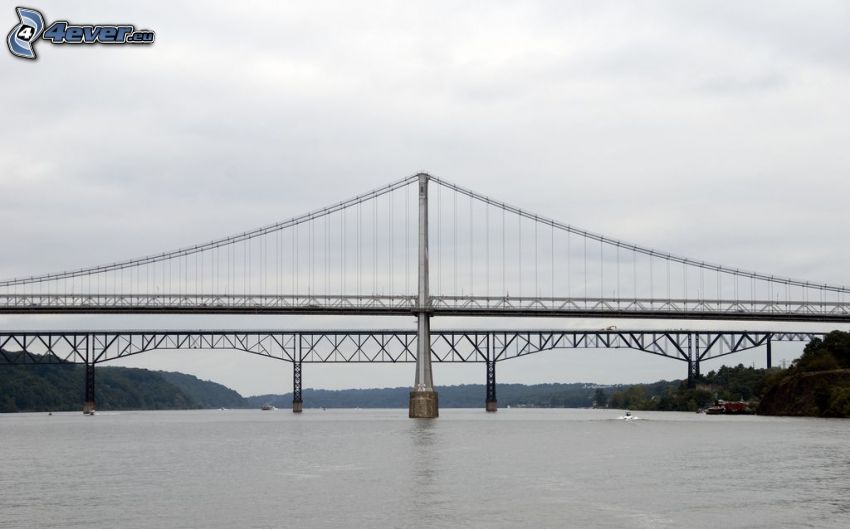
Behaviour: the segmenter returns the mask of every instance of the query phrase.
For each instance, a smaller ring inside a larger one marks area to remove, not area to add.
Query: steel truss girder
[[[850,322],[850,303],[835,301],[794,301],[790,302],[723,300],[582,298],[443,296],[431,296],[427,311],[434,315],[515,316],[623,317],[638,318]],[[0,294],[0,313],[221,313],[363,314],[408,315],[419,311],[416,296],[398,295],[211,295],[127,294]]]
[[[156,350],[223,350],[240,351],[288,362],[307,363],[410,363],[416,361],[416,330],[342,331],[338,330],[290,331],[237,331],[215,330],[175,331],[0,331],[0,362],[8,364],[100,363]],[[770,341],[803,342],[825,334],[808,332],[585,330],[564,331],[560,330],[513,331],[503,330],[451,330],[431,332],[431,361],[445,363],[470,363],[497,362],[555,349],[631,349],[686,362],[700,362],[767,345]]]
[[[302,361],[295,361],[293,364],[293,386],[292,399],[293,403],[303,403],[302,380]]]
[[[486,360],[486,387],[485,402],[496,402],[496,360]]]

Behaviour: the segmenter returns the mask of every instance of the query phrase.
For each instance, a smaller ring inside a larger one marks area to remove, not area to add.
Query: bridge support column
[[[302,362],[299,360],[293,362],[293,388],[292,409],[293,413],[301,413],[303,410],[302,385]]]
[[[687,362],[688,366],[687,383],[687,388],[691,389],[695,388],[696,382],[700,375],[698,343],[698,338],[688,333],[687,342]],[[696,354],[695,351],[694,340],[696,343]]]
[[[690,358],[687,361],[688,366],[687,379],[687,388],[691,389],[695,387],[695,382],[693,376],[693,362]]]
[[[418,176],[419,196],[418,269],[417,346],[416,369],[414,389],[410,392],[409,409],[409,418],[435,418],[439,415],[438,397],[433,388],[431,362],[430,313],[428,251],[428,187],[429,175],[420,172]]]
[[[700,362],[699,358],[693,358],[688,360],[688,365],[687,388],[692,389],[696,387],[696,383],[700,376]]]
[[[93,415],[96,409],[95,404],[95,364],[91,362],[86,362],[85,367],[85,385],[83,411],[83,414],[88,415]]]
[[[430,316],[421,312],[418,317],[416,376],[414,389],[410,392],[409,411],[409,418],[437,418],[439,414],[438,399],[438,393],[434,391],[432,381],[430,339]]]
[[[772,369],[772,336],[768,335],[766,343],[766,365],[767,369]]]
[[[488,412],[497,412],[496,384],[496,361],[489,358],[486,362],[486,395],[485,410]]]

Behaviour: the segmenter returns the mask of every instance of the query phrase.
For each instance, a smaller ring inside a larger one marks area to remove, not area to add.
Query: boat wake
[[[617,417],[617,420],[632,421],[641,420],[645,420],[641,418],[633,415],[630,411],[626,410],[622,416]]]

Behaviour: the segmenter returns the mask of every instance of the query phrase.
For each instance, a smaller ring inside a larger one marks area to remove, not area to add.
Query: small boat
[[[625,410],[624,415],[617,418],[620,420],[630,421],[639,419],[639,417],[632,415],[632,414],[629,410]]]
[[[277,409],[276,408],[270,404],[264,404],[261,408],[261,410],[265,411],[269,411]]]
[[[706,409],[705,412],[708,415],[713,415],[726,414],[730,415],[753,414],[754,412],[745,401],[732,401],[716,400],[714,405]]]

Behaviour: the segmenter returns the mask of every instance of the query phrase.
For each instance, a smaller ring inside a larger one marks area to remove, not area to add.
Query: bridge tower
[[[431,306],[429,292],[428,226],[428,186],[430,175],[423,173],[418,173],[419,199],[418,243],[418,297],[416,313],[417,319],[417,349],[415,383],[413,390],[410,392],[409,413],[409,418],[435,418],[439,416],[438,405],[438,396],[433,387],[430,343],[430,326]]]

